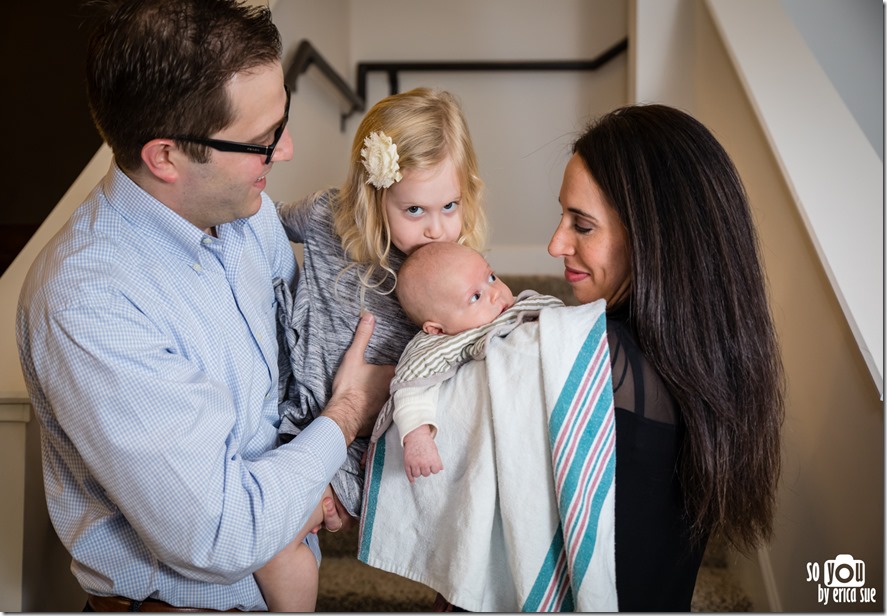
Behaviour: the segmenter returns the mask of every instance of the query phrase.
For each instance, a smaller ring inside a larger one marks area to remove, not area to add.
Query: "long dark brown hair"
[[[627,229],[631,253],[631,288],[628,308],[640,348],[664,380],[680,407],[680,420],[687,433],[678,463],[685,504],[696,534],[719,533],[739,549],[750,549],[770,537],[781,461],[780,431],[784,415],[784,384],[781,358],[771,317],[755,228],[744,188],[730,157],[707,128],[683,111],[660,105],[638,105],[621,108],[595,121],[573,147]]]

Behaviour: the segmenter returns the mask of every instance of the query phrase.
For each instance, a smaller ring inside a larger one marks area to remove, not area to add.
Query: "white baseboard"
[[[765,547],[760,547],[757,552],[757,559],[760,570],[761,577],[764,587],[770,612],[781,612],[783,611],[775,577],[771,563],[769,554],[769,550]]]
[[[768,548],[764,546],[753,553],[746,555],[731,550],[728,560],[728,568],[752,603],[752,611],[779,613],[783,611],[776,581],[771,562]]]

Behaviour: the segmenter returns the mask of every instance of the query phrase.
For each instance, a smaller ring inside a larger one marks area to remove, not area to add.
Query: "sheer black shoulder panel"
[[[671,424],[676,424],[676,410],[674,400],[660,377],[638,347],[631,329],[623,319],[613,318],[607,314],[607,332],[612,372],[615,408],[625,410],[650,420]]]

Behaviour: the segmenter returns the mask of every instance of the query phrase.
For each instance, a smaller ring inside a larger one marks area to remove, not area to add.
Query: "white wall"
[[[728,0],[713,0],[707,3],[723,40],[789,186],[815,247],[877,386],[883,396],[884,278],[883,260],[884,196],[883,164],[835,86],[779,4],[769,0],[747,0],[741,7]],[[865,78],[883,86],[883,71],[870,71]],[[883,46],[872,45],[869,54],[883,53]],[[844,70],[859,70],[864,67],[852,65]],[[834,15],[824,15],[834,22]]]
[[[884,99],[883,80],[873,79],[872,75],[884,75],[884,54],[878,52],[884,49],[884,2],[880,0],[854,0],[838,2],[834,0],[780,0],[780,4],[799,32],[856,120],[882,161],[884,157]]]
[[[486,183],[490,224],[490,261],[499,273],[562,273],[562,264],[547,255],[546,247],[561,212],[556,200],[569,146],[591,117],[627,102],[625,53],[595,72],[533,73],[400,73],[400,92],[421,85],[450,89],[461,99],[479,158],[480,172]],[[446,2],[399,0],[338,0],[329,4],[322,0],[288,0],[275,4],[275,19],[292,45],[307,36],[353,86],[358,61],[425,60],[588,60],[622,40],[627,34],[627,5],[625,0],[453,0]],[[290,125],[296,144],[296,165],[280,166],[269,178],[269,193],[277,199],[293,198],[341,181],[344,176],[349,144],[360,121],[360,113],[350,118],[344,138],[337,133],[340,99],[328,90],[320,94],[321,80],[299,86]],[[389,94],[387,76],[373,72],[368,79],[367,108]]]
[[[277,164],[268,178],[267,192],[276,200],[293,200],[323,188],[340,183],[344,175],[351,136],[340,131],[340,114],[349,108],[344,98],[337,93],[315,66],[300,77],[292,97],[289,127],[294,143],[294,156],[291,162]],[[274,20],[280,30],[284,43],[284,70],[289,66],[296,48],[301,40],[308,39],[347,82],[354,83],[353,64],[350,57],[349,20],[350,0],[283,0],[272,4]]]
[[[724,45],[722,31],[747,24],[743,32],[752,50],[764,59],[764,68],[772,68],[793,53],[788,46],[798,35],[791,31],[774,36],[769,29],[777,19],[765,19],[752,9],[780,10],[777,0],[735,3],[730,0],[633,0],[634,29],[640,32],[667,23],[670,30],[657,32],[659,48],[644,37],[633,63],[639,67],[629,78],[643,98],[687,107],[715,133],[735,162],[748,191],[762,245],[773,310],[787,377],[787,415],[783,433],[784,468],[779,490],[773,542],[747,558],[736,556],[730,562],[754,600],[755,611],[883,611],[884,541],[884,414],[880,393],[858,339],[805,215],[796,184],[804,179],[787,175],[778,147],[796,148],[805,142],[812,158],[824,150],[827,155],[852,159],[867,148],[848,147],[845,136],[821,140],[827,124],[837,119],[822,103],[834,101],[834,92],[811,96],[794,107],[796,114],[770,128],[762,117],[765,97],[784,104],[809,85],[801,82],[802,66],[794,62],[780,69],[784,78],[768,81],[767,97],[759,95],[750,79],[736,69],[737,53]],[[817,582],[807,581],[807,563],[822,563],[846,553],[866,562],[866,587],[877,589],[878,604],[819,604]],[[866,242],[864,250],[878,255],[863,260],[856,275],[882,286],[883,235],[877,222],[874,236],[862,221],[883,212],[882,198],[870,198],[851,204],[866,211],[863,217],[848,214],[847,203],[838,198],[829,205],[833,224],[850,217],[857,242]],[[657,83],[671,84],[671,71],[682,73],[677,80],[684,80],[689,69],[693,88],[674,95],[670,88],[657,89]],[[810,118],[785,142],[774,143],[774,135],[801,118]],[[883,291],[869,290],[867,309],[883,311]],[[713,3],[733,12],[717,26],[709,10]],[[829,190],[847,180],[845,174],[821,172]],[[666,77],[651,81],[641,79],[649,67],[659,67]],[[883,84],[882,73],[864,75]],[[860,255],[860,247],[849,242],[845,247]]]
[[[629,101],[633,103],[666,102],[670,105],[693,114],[695,110],[695,75],[694,4],[685,0],[637,0],[629,3],[629,37],[630,41],[629,58]]]

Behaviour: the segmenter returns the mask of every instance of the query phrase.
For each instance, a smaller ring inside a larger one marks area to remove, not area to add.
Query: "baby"
[[[396,289],[397,298],[408,317],[426,333],[451,335],[488,324],[516,302],[510,290],[494,273],[483,256],[478,252],[465,246],[453,243],[431,243],[423,246],[405,260],[399,273]]]
[[[404,450],[404,467],[409,481],[440,472],[443,466],[434,438],[437,432],[436,413],[438,384],[454,373],[461,364],[472,359],[483,359],[490,336],[505,335],[524,320],[537,317],[542,307],[564,305],[559,299],[525,291],[515,298],[508,286],[497,277],[483,256],[477,251],[457,243],[435,242],[419,247],[404,262],[398,274],[396,295],[406,315],[422,329],[407,346],[398,364],[392,386],[392,396],[380,415],[372,440],[377,440],[392,421],[397,425]]]

